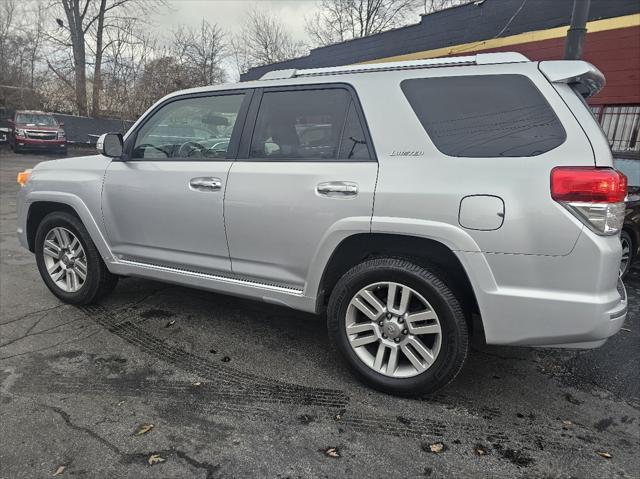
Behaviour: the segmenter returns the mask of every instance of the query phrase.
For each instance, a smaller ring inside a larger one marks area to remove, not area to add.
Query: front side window
[[[539,155],[555,148],[565,141],[566,135],[564,128],[545,98],[529,78],[522,75],[507,74],[495,75],[426,78],[403,80],[401,88],[422,125],[438,150],[447,155],[457,157],[527,157]]]
[[[151,159],[213,159],[226,157],[232,132],[244,98],[244,93],[218,96],[187,98],[170,102],[157,111],[142,127],[138,132],[132,154],[132,158]]]
[[[250,158],[279,159],[334,160],[339,158],[340,146],[348,110],[351,100],[349,91],[339,88],[328,89],[277,91],[264,93],[261,102],[251,143]],[[355,133],[356,136],[364,136],[359,133]]]

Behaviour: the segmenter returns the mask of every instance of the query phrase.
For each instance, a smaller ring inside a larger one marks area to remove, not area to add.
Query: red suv
[[[56,120],[52,114],[39,111],[16,111],[13,118],[8,120],[9,128],[9,134],[8,141],[13,151],[17,152],[29,149],[41,149],[54,150],[66,154],[67,150],[67,144],[65,132],[62,128],[64,124]]]

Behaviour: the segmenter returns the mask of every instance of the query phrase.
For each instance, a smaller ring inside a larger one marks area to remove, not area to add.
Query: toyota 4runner
[[[269,72],[259,81],[192,89],[171,94],[154,104],[125,135],[105,134],[98,140],[99,155],[45,162],[19,175],[18,235],[22,244],[35,254],[41,276],[52,293],[67,303],[83,304],[95,301],[113,289],[119,277],[137,276],[262,300],[309,312],[326,313],[330,339],[357,376],[379,390],[406,395],[435,391],[453,379],[464,364],[472,334],[489,344],[594,348],[619,330],[627,313],[626,292],[617,272],[622,256],[619,235],[623,222],[627,178],[613,168],[609,145],[584,100],[604,86],[603,75],[584,61],[532,61],[517,53],[492,53],[466,57]]]

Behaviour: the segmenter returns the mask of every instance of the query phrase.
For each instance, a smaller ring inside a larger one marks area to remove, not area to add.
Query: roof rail
[[[442,67],[451,66],[496,64],[526,62],[530,61],[527,57],[519,53],[510,52],[494,53],[478,54],[470,56],[444,57],[430,59],[394,62],[372,63],[356,64],[333,67],[318,68],[298,70],[294,69],[276,70],[265,73],[259,80],[267,80],[282,79],[349,73],[362,73],[378,71],[386,71]]]

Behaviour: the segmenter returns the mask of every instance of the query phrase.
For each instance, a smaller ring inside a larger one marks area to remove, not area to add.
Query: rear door
[[[238,160],[233,164],[229,176],[225,200],[225,218],[233,272],[241,276],[259,281],[303,289],[310,264],[324,237],[351,218],[362,218],[368,233],[377,174],[377,164],[372,146],[356,96],[351,87],[339,85],[313,85],[304,87],[272,88],[256,92],[249,113]]]
[[[121,260],[206,273],[229,272],[231,268],[224,226],[223,201],[228,172],[236,153],[245,112],[250,101],[250,92],[230,91],[221,93],[175,98],[161,106],[127,139],[128,161],[113,161],[106,171],[102,201],[107,236],[113,252]]]

